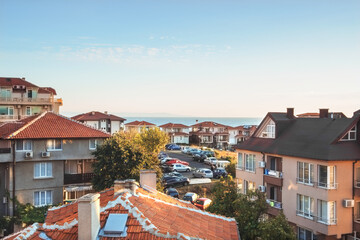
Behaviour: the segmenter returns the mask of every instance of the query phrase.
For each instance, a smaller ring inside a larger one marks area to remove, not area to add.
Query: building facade
[[[320,109],[319,118],[296,118],[293,113],[294,109],[289,108],[286,113],[268,113],[251,138],[237,146],[238,160],[236,175],[239,189],[244,193],[250,190],[258,189],[266,194],[267,200],[270,206],[269,215],[277,215],[281,210],[297,231],[298,239],[341,239],[347,235],[351,235],[356,231],[360,232],[360,225],[358,218],[360,211],[360,192],[357,183],[360,178],[360,148],[358,127],[360,116],[359,112],[355,112],[353,118],[335,118],[329,114],[327,109]]]
[[[172,123],[169,123],[159,126],[162,131],[164,131],[169,134],[170,140],[171,143],[184,144],[189,144],[189,126],[188,126],[181,124]]]
[[[4,215],[13,215],[13,203],[5,193],[8,191],[12,199],[15,196],[22,203],[30,203],[36,206],[52,204],[58,204],[68,200],[73,200],[92,190],[91,184],[92,172],[92,163],[95,159],[92,153],[101,142],[106,138],[111,137],[107,133],[92,128],[68,118],[49,112],[45,112],[38,115],[13,122],[7,122],[0,125],[0,191],[2,202],[0,205],[0,213]]]
[[[71,118],[75,120],[86,124],[100,130],[108,132],[109,134],[113,134],[119,131],[125,130],[124,129],[124,121],[126,121],[126,119],[110,114],[109,115],[106,111],[103,113],[95,111],[94,111],[78,115]]]
[[[125,131],[133,131],[138,132],[140,133],[142,129],[147,129],[156,128],[156,126],[155,124],[144,121],[132,121],[134,122],[126,123],[125,126]]]
[[[55,89],[48,87],[39,87],[25,80],[25,78],[8,78],[0,77],[0,122],[9,121],[13,121],[28,117],[34,115],[39,114],[46,111],[51,111],[55,113],[59,113],[59,109],[62,104],[62,98],[55,98],[56,94],[57,96]]]

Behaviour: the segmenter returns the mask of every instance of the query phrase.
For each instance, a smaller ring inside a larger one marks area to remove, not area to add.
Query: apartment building
[[[0,122],[9,121],[13,121],[34,115],[39,114],[46,111],[52,111],[59,114],[59,109],[62,104],[62,98],[54,98],[57,94],[54,88],[48,87],[39,87],[25,80],[25,78],[10,78],[0,77]]]
[[[125,131],[130,131],[141,132],[142,129],[146,129],[155,128],[156,126],[155,124],[144,121],[134,121],[125,124]]]
[[[172,143],[185,144],[189,144],[189,126],[183,125],[184,124],[172,123],[169,123],[159,126],[162,131],[164,131],[169,134],[170,138],[170,142]]]
[[[202,122],[189,126],[191,127],[190,138],[190,143],[204,146],[221,148],[225,148],[228,146],[229,142],[229,126],[210,121],[204,121],[206,122]]]
[[[50,112],[44,112],[40,114],[16,121],[3,123],[0,126],[0,214],[5,215],[13,215],[13,203],[6,194],[7,190],[10,194],[10,198],[16,196],[21,203],[30,203],[37,206],[62,203],[65,201],[73,200],[87,193],[92,191],[91,182],[93,174],[92,167],[92,163],[95,159],[92,153],[101,142],[111,135],[66,117]]]
[[[256,130],[256,126],[254,125],[240,125],[242,126],[233,127],[229,127],[229,143],[230,145],[234,145],[241,142],[245,141],[251,137],[255,131]]]
[[[124,121],[126,121],[126,119],[110,114],[106,111],[103,113],[96,111],[91,111],[91,112],[80,114],[73,117],[71,118],[77,121],[81,122],[94,127],[94,128],[99,129],[103,131],[105,131],[110,134],[113,134],[119,131],[124,130]]]
[[[346,118],[344,114],[330,115],[327,109],[320,109],[319,118],[295,118],[293,108],[288,108],[287,112],[281,113],[270,112],[265,117],[252,137],[248,140],[237,145],[238,159],[236,174],[239,190],[243,192],[258,189],[266,194],[267,200],[270,206],[269,215],[276,215],[282,210],[288,220],[295,228],[299,239],[305,240],[320,239],[341,239],[356,232],[360,233],[360,152],[359,131],[360,111],[355,112],[352,118]]]

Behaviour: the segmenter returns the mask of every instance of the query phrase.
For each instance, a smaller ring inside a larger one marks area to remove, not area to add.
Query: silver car
[[[210,169],[204,168],[196,170],[193,174],[193,177],[206,178],[213,178],[213,173]]]

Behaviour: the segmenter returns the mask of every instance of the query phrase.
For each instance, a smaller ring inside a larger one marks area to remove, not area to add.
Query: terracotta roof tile
[[[26,87],[39,87],[25,80],[25,78],[14,78],[0,77],[0,86],[7,86],[22,85]]]
[[[217,127],[215,128],[220,127],[227,128],[228,126],[218,123],[210,121],[206,121],[198,123],[190,126],[193,127]]]
[[[126,119],[110,114],[98,112],[99,111],[93,111],[91,112],[85,113],[74,116],[74,117],[71,118],[78,121],[94,121],[106,119],[114,121],[125,121]]]
[[[165,128],[188,128],[190,127],[182,124],[176,123],[168,123],[166,124],[161,125],[158,127]]]
[[[132,122],[124,124],[127,126],[145,126],[143,125],[148,126],[157,126],[154,124],[149,122],[143,121],[134,121]]]

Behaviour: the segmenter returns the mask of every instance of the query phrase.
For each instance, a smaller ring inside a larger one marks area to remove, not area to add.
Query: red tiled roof
[[[204,121],[206,122],[202,122],[192,125],[190,126],[192,127],[222,127],[227,128],[228,126],[214,122],[210,121]]]
[[[131,126],[145,126],[143,125],[147,126],[151,125],[156,126],[155,124],[144,121],[132,121],[134,122],[127,123],[124,125]]]
[[[85,113],[74,116],[74,117],[71,118],[78,121],[95,121],[104,119],[108,119],[114,121],[125,121],[126,119],[110,114],[107,114],[96,111],[92,111],[92,112]]]
[[[38,93],[52,93],[53,95],[57,95],[56,90],[50,87],[40,87],[38,91]]]
[[[28,118],[14,122],[1,125],[0,128],[0,137],[7,139],[56,139],[91,138],[107,138],[111,136],[106,133],[88,126],[79,122],[73,120],[69,118],[50,112],[45,112],[39,115],[32,116]]]
[[[158,192],[150,192],[144,189],[138,188],[135,196],[127,191],[114,195],[114,189],[109,189],[100,193],[100,204],[101,208],[100,219],[100,226],[102,229],[105,225],[109,214],[115,213],[128,214],[128,218],[126,223],[127,229],[127,236],[114,238],[104,237],[98,237],[103,240],[127,239],[128,240],[137,239],[141,240],[146,239],[162,240],[163,239],[185,239],[185,236],[190,238],[209,239],[215,240],[220,239],[235,240],[239,239],[239,235],[236,222],[234,219],[224,217],[199,210],[189,202],[179,200]],[[37,240],[40,233],[41,233],[52,239],[77,239],[78,235],[77,210],[77,202],[71,204],[49,210],[44,225],[36,224],[36,231],[30,236]],[[24,234],[29,230],[23,230],[18,234]],[[129,209],[134,210],[137,214],[131,213]]]
[[[182,124],[174,123],[169,123],[165,124],[158,127],[165,128],[188,128],[190,127]]]
[[[24,77],[24,79],[20,78],[14,78],[0,77],[0,86],[8,86],[8,87],[16,85],[22,85],[26,87],[39,87],[31,83],[26,81]]]

